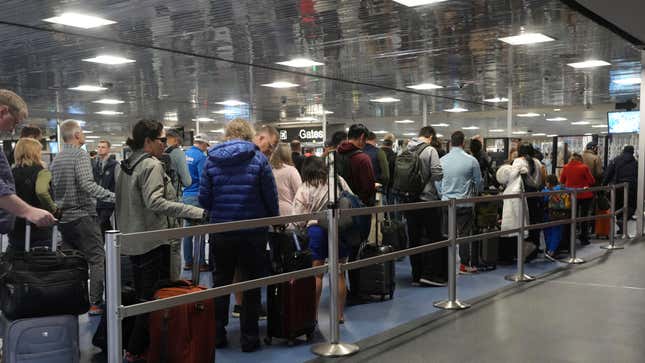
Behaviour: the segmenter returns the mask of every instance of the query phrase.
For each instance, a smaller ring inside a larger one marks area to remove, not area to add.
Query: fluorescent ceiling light
[[[551,134],[547,135],[547,137],[558,137],[558,135],[556,134]]]
[[[319,120],[315,117],[306,116],[304,117],[297,117],[296,120],[301,121],[317,121]]]
[[[536,137],[539,136],[546,136],[546,133],[534,133],[531,135]]]
[[[231,107],[244,105],[247,103],[236,100],[225,100],[227,101],[220,102],[216,102],[216,104],[227,106],[233,106]]]
[[[122,115],[123,113],[123,112],[108,110],[104,110],[96,112],[96,114],[105,115]]]
[[[453,107],[452,109],[448,109],[444,110],[445,112],[456,113],[467,112],[468,110],[464,108],[458,107]]]
[[[523,114],[517,114],[518,117],[537,117],[541,116],[541,114],[535,113],[525,113]]]
[[[99,136],[86,136],[87,139],[98,139],[102,137]]]
[[[379,131],[374,131],[375,134],[386,134],[389,132],[385,130],[377,130]]]
[[[484,102],[495,103],[499,103],[508,102],[508,99],[504,97],[500,98],[501,97],[494,97],[496,98],[484,99]]]
[[[445,136],[442,134],[436,134],[436,138],[437,136],[439,138]]]
[[[569,63],[568,66],[578,69],[592,68],[604,66],[609,66],[612,64],[605,61],[599,60],[588,60],[586,61],[573,63]]]
[[[101,100],[92,101],[93,103],[104,104],[110,104],[112,105],[116,104],[120,104],[124,103],[124,101],[115,99],[99,99]]]
[[[395,121],[395,123],[404,124],[408,124],[415,123],[415,121],[406,119],[407,120],[399,120]]]
[[[555,41],[556,40],[552,38],[540,33],[523,33],[519,35],[500,38],[498,39],[501,41],[511,45],[524,45]]]
[[[215,133],[224,133],[225,131],[225,129],[223,128],[219,128],[221,129],[210,130],[210,132]]]
[[[43,21],[75,27],[87,29],[114,24],[117,22],[106,19],[98,17],[87,15],[71,12],[66,12],[59,16],[43,19]]]
[[[419,84],[407,86],[405,87],[417,90],[427,90],[440,89],[444,87],[435,84],[429,83],[423,83]]]
[[[571,125],[588,125],[591,123],[588,121],[580,121],[576,122],[572,122]]]
[[[504,129],[492,129],[488,131],[492,133],[498,133],[503,132],[506,130]]]
[[[617,79],[612,82],[619,85],[634,85],[641,84],[641,80],[640,77],[628,77],[630,78]]]
[[[608,128],[608,125],[604,124],[596,124],[598,125],[593,125],[592,128]]]
[[[558,112],[562,110],[560,108],[556,108],[552,110],[555,112]]]
[[[297,87],[300,85],[292,83],[283,81],[278,81],[276,82],[275,82],[267,84],[262,84],[262,86],[281,89]]]
[[[449,127],[450,125],[451,124],[444,123],[440,123],[438,124],[431,124],[432,127]]]
[[[131,63],[137,62],[134,60],[122,57],[109,55],[100,55],[93,58],[82,59],[83,61],[111,65],[117,65]]]
[[[219,110],[213,111],[213,113],[218,114],[222,114],[226,115],[229,114],[233,114],[237,112],[235,110],[231,110],[223,109],[224,110]]]
[[[437,3],[445,1],[446,0],[395,0],[393,1],[409,7],[413,7]]]
[[[195,119],[193,119],[193,121],[202,122],[208,122],[215,121],[214,119],[206,117],[199,117]]]
[[[585,133],[584,136],[591,136],[594,134],[590,133]]]
[[[278,125],[301,125],[305,124],[308,125],[315,124],[319,124],[317,123],[313,123],[310,121],[296,121],[294,122],[279,122]],[[349,128],[346,128],[345,132],[349,131]]]
[[[476,126],[469,126],[467,127],[462,127],[462,130],[477,130],[480,128]]]
[[[512,134],[515,135],[523,135],[528,133],[525,131],[513,131]]]
[[[320,66],[324,65],[324,63],[318,62],[310,59],[304,58],[296,58],[291,60],[282,62],[277,62],[277,65],[278,64],[290,67],[299,68],[307,68],[315,66]]]
[[[553,122],[567,121],[567,118],[561,117],[556,117],[554,118],[547,118],[546,121]]]
[[[604,131],[600,132],[600,134],[608,134],[608,132],[607,131]]]
[[[94,133],[94,131],[88,130],[83,130],[82,132],[86,134],[90,134]]]
[[[390,97],[382,97],[380,98],[370,100],[371,102],[384,103],[391,103],[398,102],[401,100],[396,98]]]
[[[81,85],[74,87],[68,89],[72,90],[81,91],[93,92],[97,92],[107,90],[107,88],[98,86],[90,85]]]
[[[407,132],[409,133],[403,133],[404,136],[417,136],[417,134],[412,132]]]

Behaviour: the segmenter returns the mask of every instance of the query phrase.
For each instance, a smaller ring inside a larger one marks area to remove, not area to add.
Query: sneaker
[[[241,310],[241,305],[235,305],[232,313],[232,317],[237,318],[241,317],[240,316]]]
[[[446,286],[446,284],[445,282],[437,281],[434,279],[424,278],[420,278],[419,281],[420,284],[425,286],[440,287]]]
[[[478,271],[476,267],[472,266],[467,266],[463,264],[460,264],[459,271],[460,274],[473,274],[478,273]]]
[[[545,259],[552,262],[557,262],[557,261],[555,257],[555,253],[552,251],[546,251],[544,255]]]
[[[190,264],[186,263],[188,264],[185,264],[183,270],[186,271],[191,271],[193,267],[191,262]]]
[[[265,306],[263,305],[261,305],[259,312],[259,320],[267,320],[267,311]]]
[[[91,305],[90,310],[89,308],[88,314],[91,316],[98,316],[103,314],[104,312],[103,308],[101,306],[97,305]]]

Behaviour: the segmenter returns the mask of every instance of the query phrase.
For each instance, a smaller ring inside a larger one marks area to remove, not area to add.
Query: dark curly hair
[[[131,149],[136,150],[142,149],[145,143],[146,137],[152,140],[158,138],[162,133],[163,129],[163,125],[159,122],[155,120],[151,120],[141,119],[134,127],[132,133],[132,138],[127,139],[126,143]]]

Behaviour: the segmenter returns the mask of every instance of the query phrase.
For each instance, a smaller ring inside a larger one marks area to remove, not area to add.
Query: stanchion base
[[[505,276],[506,281],[519,282],[523,282],[534,281],[536,278],[533,276],[526,274],[514,274]]]
[[[459,310],[466,309],[471,307],[471,305],[466,303],[461,302],[458,300],[453,301],[447,300],[443,300],[433,303],[434,307],[441,309],[448,310]]]
[[[311,352],[319,356],[326,357],[337,357],[348,356],[358,352],[360,348],[356,345],[347,343],[338,343],[334,344],[330,343],[323,343],[314,345],[311,349]]]
[[[611,245],[612,244],[608,245],[599,247],[602,249],[609,250],[613,250],[624,249],[624,246],[618,246],[614,244],[615,245]]]
[[[576,257],[577,258],[571,258],[561,261],[568,264],[581,264],[586,262],[586,261],[580,258]]]

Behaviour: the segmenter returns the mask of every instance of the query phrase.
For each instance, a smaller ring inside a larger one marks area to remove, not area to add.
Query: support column
[[[644,217],[644,212],[643,203],[645,199],[645,137],[639,135],[638,156],[638,171],[637,194],[637,223],[636,238],[643,237]],[[645,82],[641,82],[640,97],[640,129],[642,133],[645,129]],[[645,80],[645,50],[641,50],[641,80]]]
[[[424,95],[422,100],[423,110],[423,115],[422,120],[423,124],[421,125],[425,126],[423,127],[428,126],[428,120],[427,111],[428,113],[427,106],[427,96]]]

